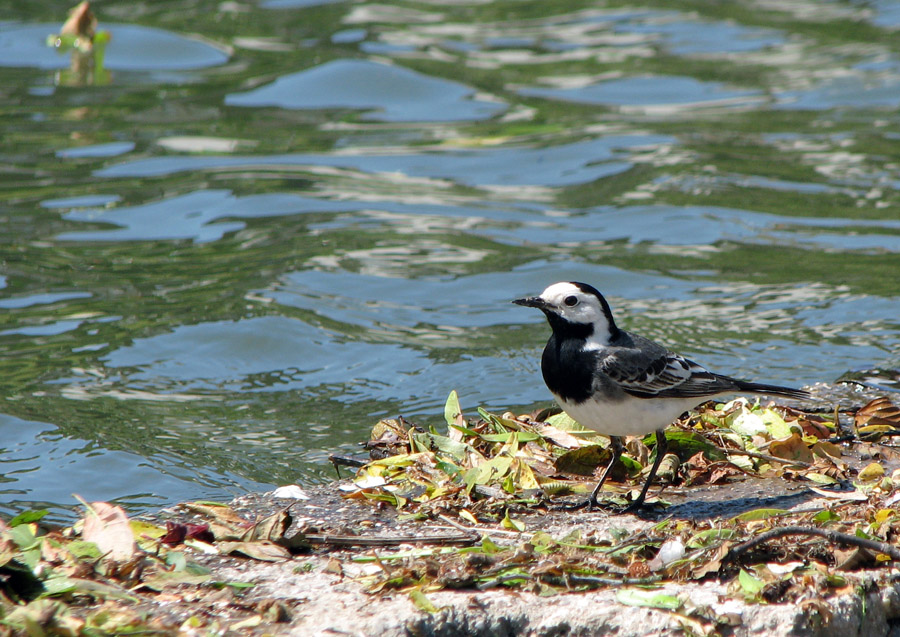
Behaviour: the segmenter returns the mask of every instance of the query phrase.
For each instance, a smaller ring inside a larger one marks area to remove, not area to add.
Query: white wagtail
[[[667,448],[667,442],[663,429],[683,413],[709,398],[724,393],[745,392],[784,396],[801,400],[810,396],[805,391],[779,386],[748,382],[716,374],[648,339],[617,327],[608,302],[595,287],[579,282],[561,282],[550,286],[538,296],[514,300],[516,304],[541,309],[553,330],[542,356],[541,367],[544,380],[557,402],[566,413],[583,426],[610,437],[612,457],[586,505],[590,507],[598,505],[597,496],[623,448],[621,437],[642,435],[652,432],[656,434],[656,457],[640,494],[624,511],[633,511],[640,508]]]

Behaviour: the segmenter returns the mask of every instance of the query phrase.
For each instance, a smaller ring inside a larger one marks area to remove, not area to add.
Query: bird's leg
[[[640,509],[643,505],[647,493],[658,470],[660,464],[667,450],[667,440],[664,431],[658,430],[656,433],[656,455],[649,474],[637,499],[623,510],[623,512],[633,512]]]
[[[610,436],[610,449],[612,453],[611,458],[598,483],[593,490],[590,497],[587,502],[588,511],[599,506],[598,496],[601,490],[603,485],[610,474],[616,462],[619,460],[624,448],[622,440],[619,436]]]
[[[557,510],[576,510],[586,508],[590,511],[594,508],[601,506],[598,497],[604,483],[611,472],[612,468],[619,459],[624,449],[624,445],[621,438],[617,436],[610,436],[610,444],[611,458],[602,475],[598,483],[592,492],[589,498],[575,504],[569,504],[553,507]]]

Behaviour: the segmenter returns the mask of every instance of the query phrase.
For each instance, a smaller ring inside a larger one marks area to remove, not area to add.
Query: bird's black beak
[[[528,307],[532,307],[540,309],[543,309],[547,307],[547,304],[545,300],[539,297],[529,297],[513,300],[512,303]]]

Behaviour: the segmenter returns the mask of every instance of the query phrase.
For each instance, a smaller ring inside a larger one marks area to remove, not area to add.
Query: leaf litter
[[[900,473],[897,454],[886,443],[900,427],[899,411],[886,399],[876,400],[850,414],[853,432],[848,434],[838,412],[821,413],[744,401],[703,405],[667,430],[670,451],[644,518],[653,524],[635,527],[632,516],[615,516],[602,534],[585,521],[609,514],[557,511],[558,503],[586,497],[610,454],[608,438],[582,428],[564,414],[497,415],[484,410],[467,420],[453,391],[441,427],[423,427],[399,418],[377,422],[366,446],[371,456],[339,490],[324,486],[312,501],[245,498],[230,505],[212,502],[185,503],[164,513],[167,519],[130,519],[117,505],[84,502],[85,516],[69,529],[43,525],[44,511],[25,511],[0,526],[0,634],[92,635],[133,633],[170,634],[181,631],[264,633],[292,616],[289,602],[252,596],[253,582],[216,577],[223,567],[241,563],[288,562],[359,582],[371,595],[403,594],[423,613],[441,610],[429,596],[440,590],[520,590],[548,596],[615,587],[618,603],[667,611],[696,633],[710,633],[733,621],[664,588],[667,583],[719,579],[743,603],[808,602],[810,590],[820,599],[854,590],[854,572],[893,565],[900,557],[896,544],[900,523]],[[772,506],[751,507],[734,515],[682,514],[671,500],[693,498],[703,489],[738,486],[755,478],[792,485],[812,495],[814,507],[797,510]],[[601,498],[621,505],[633,496],[653,458],[653,437],[630,440]],[[341,498],[354,508],[350,517],[342,514]],[[328,556],[324,563],[308,561],[310,556]]]

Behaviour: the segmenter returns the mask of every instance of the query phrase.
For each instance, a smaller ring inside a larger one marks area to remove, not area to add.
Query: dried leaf
[[[900,409],[886,397],[880,397],[871,401],[859,409],[854,416],[854,422],[858,435],[871,439],[876,439],[882,435],[890,433],[900,433]]]
[[[818,494],[831,499],[851,501],[867,501],[868,497],[866,494],[858,490],[848,491],[833,491],[812,486],[807,487],[812,491]]]
[[[558,446],[568,449],[575,449],[585,445],[583,441],[569,433],[548,423],[542,423],[535,427],[536,431],[543,437],[551,441]]]
[[[859,472],[858,477],[861,482],[872,482],[880,479],[886,474],[883,466],[877,462],[873,462],[868,465]]]
[[[568,451],[557,457],[554,464],[558,472],[570,474],[592,476],[597,467],[608,464],[610,460],[611,450],[597,445],[585,445],[585,446]]]
[[[237,554],[261,561],[274,562],[284,561],[291,558],[291,554],[282,546],[266,541],[255,541],[251,542],[221,542],[217,545],[221,554]]]
[[[243,533],[239,540],[244,542],[261,541],[280,542],[284,537],[293,519],[286,508],[273,514],[257,522]]]
[[[89,505],[85,514],[82,534],[82,538],[86,541],[95,543],[103,553],[113,560],[120,561],[126,561],[132,558],[136,550],[136,545],[127,516],[124,510],[120,507],[103,502],[94,502]]]
[[[68,18],[61,28],[60,34],[71,35],[92,38],[95,32],[97,21],[90,9],[89,2],[85,0],[77,5],[71,10]]]
[[[188,502],[180,505],[181,507],[205,517],[209,522],[209,529],[217,541],[238,540],[247,529],[252,527],[253,523],[243,518],[227,505],[205,502]]]
[[[769,453],[773,456],[787,460],[794,460],[810,464],[814,462],[814,457],[812,452],[799,434],[793,433],[790,437],[780,440],[776,440],[771,443],[769,447]]]

